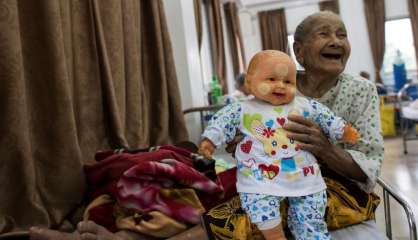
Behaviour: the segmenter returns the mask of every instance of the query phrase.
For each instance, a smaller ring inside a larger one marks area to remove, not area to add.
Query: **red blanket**
[[[200,198],[221,200],[223,193],[222,185],[215,183],[199,172],[194,169],[190,152],[186,150],[172,146],[164,146],[155,151],[149,152],[127,153],[99,152],[96,156],[97,164],[85,167],[89,188],[90,186],[89,194],[92,199],[102,194],[108,194],[117,200],[117,204],[121,207],[143,214],[152,211],[159,211],[170,217],[181,222],[190,223],[198,223],[202,210],[201,204],[188,198],[168,193],[172,190],[179,189],[194,189]]]

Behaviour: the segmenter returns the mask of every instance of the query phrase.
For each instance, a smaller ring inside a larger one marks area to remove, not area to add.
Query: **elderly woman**
[[[332,12],[319,12],[304,19],[298,26],[294,35],[294,50],[297,60],[306,71],[298,76],[297,87],[300,94],[318,101],[326,105],[339,116],[352,123],[354,127],[360,131],[361,138],[358,144],[353,145],[330,142],[324,135],[317,124],[299,116],[288,117],[295,123],[288,124],[284,127],[293,133],[288,136],[302,142],[301,148],[311,152],[316,156],[326,172],[330,172],[348,179],[356,184],[367,193],[372,191],[379,175],[383,158],[383,141],[380,131],[379,106],[377,93],[373,83],[342,73],[344,69],[351,50],[345,26],[340,17]],[[363,224],[357,225],[333,232],[332,236],[336,239],[385,239],[372,222],[366,222]],[[362,234],[356,236],[356,232]]]
[[[349,240],[366,239],[387,239],[384,235],[378,231],[373,220],[367,221],[372,218],[374,209],[377,203],[371,193],[376,183],[383,159],[383,141],[380,131],[379,106],[377,92],[374,84],[359,77],[357,78],[343,73],[350,53],[350,44],[347,37],[347,32],[344,24],[339,16],[330,12],[319,12],[304,19],[298,26],[295,33],[294,51],[298,62],[304,67],[305,71],[300,73],[297,78],[297,84],[298,94],[318,101],[327,106],[336,114],[352,124],[360,133],[361,137],[358,143],[354,145],[330,141],[323,133],[317,124],[300,116],[289,116],[288,119],[292,121],[283,127],[289,131],[289,137],[301,142],[301,148],[314,154],[321,165],[322,175],[328,179],[329,195],[328,222],[328,226],[332,225],[331,234],[333,239]],[[367,209],[367,214],[358,211],[351,206],[362,203],[357,209]],[[348,210],[341,214],[337,213],[333,214],[329,213],[342,208]],[[339,202],[342,197],[348,197],[349,204]],[[340,192],[343,187],[347,192]],[[216,211],[226,206],[220,206]]]

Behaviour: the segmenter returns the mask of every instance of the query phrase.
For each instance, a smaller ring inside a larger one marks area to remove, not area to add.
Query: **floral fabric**
[[[354,145],[336,142],[335,143],[350,153],[354,160],[366,174],[368,178],[366,183],[357,182],[360,188],[367,192],[371,192],[376,184],[377,178],[380,174],[381,166],[384,155],[384,147],[380,124],[379,101],[376,88],[374,84],[361,78],[357,78],[346,74],[340,74],[337,85],[320,98],[314,99],[330,108],[336,115],[341,117],[350,122],[360,133],[360,140]]]

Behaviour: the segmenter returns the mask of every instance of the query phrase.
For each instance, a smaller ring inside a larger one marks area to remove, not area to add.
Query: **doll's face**
[[[274,105],[280,105],[289,103],[294,99],[296,90],[296,69],[295,65],[288,55],[278,51],[271,50],[267,50],[258,53],[254,56],[249,65],[246,79],[247,89],[249,89],[252,95],[259,99],[266,101]]]

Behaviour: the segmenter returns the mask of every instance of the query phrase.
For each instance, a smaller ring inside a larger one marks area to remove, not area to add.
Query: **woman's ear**
[[[296,59],[300,65],[304,66],[304,53],[302,45],[300,42],[295,41],[293,44],[293,48],[295,55]]]

